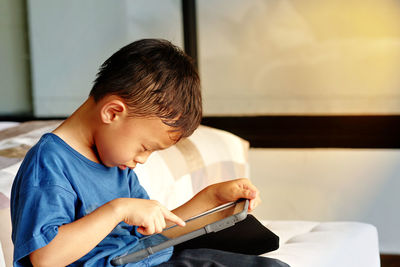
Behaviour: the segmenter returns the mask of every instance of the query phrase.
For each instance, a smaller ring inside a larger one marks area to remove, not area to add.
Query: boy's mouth
[[[133,170],[135,167],[135,166],[120,165],[118,167],[122,170],[126,170],[124,169],[129,168]]]
[[[119,165],[118,168],[122,170],[125,170],[126,168],[126,166],[124,165]]]

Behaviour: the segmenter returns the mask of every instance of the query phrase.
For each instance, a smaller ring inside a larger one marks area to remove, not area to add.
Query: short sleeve
[[[75,202],[76,198],[74,194],[59,186],[55,185],[50,185],[46,187],[34,187],[19,196],[18,200],[14,203],[15,207],[15,211],[13,215],[13,231],[12,235],[14,243],[14,266],[21,266],[24,258],[34,251],[47,245],[57,235],[59,226],[74,221]]]

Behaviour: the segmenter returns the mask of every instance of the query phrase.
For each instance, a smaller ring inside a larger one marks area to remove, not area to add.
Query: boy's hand
[[[228,202],[235,201],[241,198],[245,198],[250,200],[249,205],[249,212],[255,209],[257,205],[261,202],[258,189],[251,183],[249,179],[243,178],[210,185],[210,188],[213,192],[217,200],[221,205]]]
[[[137,230],[140,233],[144,235],[150,235],[156,233],[160,233],[166,226],[166,220],[181,226],[185,226],[185,222],[162,205],[158,201],[152,200],[143,199],[127,198],[116,199],[117,203],[117,209],[119,212],[121,220],[130,225],[139,226]]]

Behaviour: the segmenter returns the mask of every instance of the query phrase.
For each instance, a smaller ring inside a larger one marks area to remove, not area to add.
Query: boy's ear
[[[116,99],[112,99],[112,100],[105,102],[102,107],[100,111],[100,114],[102,122],[109,124],[116,120],[118,120],[121,116],[125,115],[125,113],[127,109],[125,104],[120,100]]]

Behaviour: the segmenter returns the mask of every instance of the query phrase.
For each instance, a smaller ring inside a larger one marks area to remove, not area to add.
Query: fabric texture
[[[168,261],[158,266],[163,267],[229,267],[233,266],[238,267],[290,267],[285,263],[281,262],[280,260],[264,257],[229,252],[204,248],[199,249],[187,249],[173,254],[172,258]]]
[[[377,267],[381,266],[380,262],[379,251],[378,233],[376,227],[370,224],[358,222],[326,222],[302,221],[273,221],[261,221],[264,225],[270,229],[280,237],[280,249],[263,254],[264,257],[277,258],[286,263],[294,267],[364,267]]]
[[[207,234],[185,242],[175,246],[175,251],[181,251],[185,249],[207,248],[221,250],[236,253],[251,255],[260,255],[275,250],[279,248],[279,237],[264,226],[253,216],[249,214],[246,219],[237,223],[233,226],[217,232]]]
[[[120,197],[149,198],[146,192],[139,182],[134,172],[130,169],[122,170],[116,167],[110,168],[91,161],[80,154],[55,135],[49,133],[44,135],[36,145],[28,152],[14,181],[11,197],[11,212],[13,227],[12,237],[15,245],[14,254],[14,266],[27,266],[25,257],[33,251],[46,245],[57,235],[58,227],[64,224],[70,223],[83,217],[109,201]],[[135,228],[122,222],[89,253],[70,266],[110,266],[110,259],[135,247],[139,238],[133,233]],[[159,263],[169,258],[167,254]],[[173,253],[169,249],[169,256]],[[158,262],[154,258],[153,262]]]
[[[120,255],[121,257],[114,258],[110,263],[117,265],[117,266],[124,265],[131,267],[150,266],[154,266],[170,259],[171,255],[172,255],[173,247],[170,247],[161,251],[158,253],[152,254],[143,259],[143,258],[136,255],[132,254],[138,251],[143,250],[149,247],[155,246],[169,239],[160,234],[154,234],[156,235],[145,236],[139,239],[138,244],[126,253]]]

